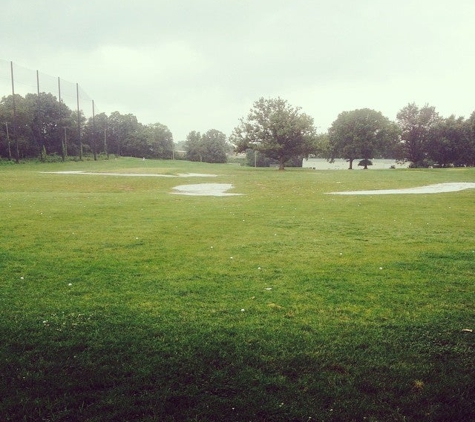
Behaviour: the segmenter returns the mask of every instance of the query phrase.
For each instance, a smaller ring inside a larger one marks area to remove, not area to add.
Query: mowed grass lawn
[[[327,195],[332,191],[405,188],[445,182],[475,182],[475,169],[331,171],[256,169],[237,166],[121,158],[108,161],[0,166],[0,421],[475,421],[475,257],[475,190],[436,194],[347,196]],[[172,195],[173,186],[197,183],[231,183],[241,196],[208,197]],[[216,174],[216,178],[192,177],[136,177],[42,173],[50,171],[79,171],[165,174],[194,173]]]

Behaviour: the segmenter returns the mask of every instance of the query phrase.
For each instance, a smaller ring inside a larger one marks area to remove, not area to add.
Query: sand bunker
[[[42,172],[40,173],[53,174],[62,174],[85,175],[91,175],[114,176],[137,177],[163,177],[167,178],[184,177],[218,177],[214,174],[187,173],[180,173],[176,175],[165,174],[147,173],[124,173],[102,172],[97,172],[75,171],[59,171],[57,172]]]
[[[453,192],[469,189],[475,189],[475,183],[461,182],[459,183],[443,183],[419,187],[402,189],[378,190],[355,191],[337,192],[331,192],[328,194],[343,195],[377,195],[400,194],[429,194]]]
[[[205,183],[204,183],[200,184],[182,185],[174,187],[175,192],[171,192],[175,194],[198,196],[231,196],[242,195],[235,193],[227,193],[226,191],[233,188],[232,184]]]

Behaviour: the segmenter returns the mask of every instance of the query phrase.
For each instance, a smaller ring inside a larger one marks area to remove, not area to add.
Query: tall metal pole
[[[63,124],[64,133],[64,137],[61,141],[61,149],[62,161],[64,162],[66,159],[67,154],[66,139],[66,128]],[[58,77],[58,96],[59,116],[59,125],[61,125],[62,121],[62,114],[61,101],[62,103],[61,94],[61,86],[60,77]]]
[[[64,154],[65,160],[68,154],[67,145],[67,129],[66,127],[62,128],[64,129]]]
[[[79,96],[79,87],[78,83],[76,83],[77,103],[77,117],[78,129],[79,149],[79,159],[82,160],[83,156],[83,149],[81,137],[81,132],[80,115]]]
[[[41,117],[40,96],[39,70],[36,70],[37,90],[37,118],[36,125],[40,125],[44,117],[42,115]],[[41,161],[45,161],[46,159],[45,137],[43,132],[42,130],[38,130],[38,135],[40,138],[41,145],[40,156]]]
[[[97,161],[96,140],[95,123],[95,107],[94,100],[92,100],[92,143],[93,151],[94,161]]]
[[[16,163],[19,163],[19,148],[18,139],[16,131],[16,104],[15,99],[14,78],[13,63],[11,60],[11,75],[12,91],[12,95],[13,117],[13,137],[15,141],[16,145]]]
[[[109,155],[107,145],[107,127],[105,127],[104,130],[104,149],[106,156],[107,159],[109,159]]]

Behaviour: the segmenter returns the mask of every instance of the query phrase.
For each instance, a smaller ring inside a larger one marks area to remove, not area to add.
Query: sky
[[[39,70],[41,91],[50,90],[57,96],[56,77],[60,77],[64,97],[79,84],[81,91],[81,108],[90,108],[88,101],[94,100],[95,112],[134,114],[142,124],[162,123],[170,129],[176,142],[184,140],[190,131],[220,130],[229,136],[259,98],[282,98],[312,117],[319,133],[325,132],[341,112],[370,107],[394,121],[398,111],[409,103],[434,106],[442,116],[456,115],[468,118],[475,108],[475,0],[398,0],[167,0],[2,0],[0,19],[0,96],[11,94],[10,62],[14,62],[15,90],[22,95],[22,89],[36,92],[34,71]]]

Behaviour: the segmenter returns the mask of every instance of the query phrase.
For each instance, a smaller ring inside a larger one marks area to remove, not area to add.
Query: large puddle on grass
[[[401,194],[431,194],[453,192],[469,189],[475,189],[475,183],[461,182],[457,183],[443,183],[424,186],[411,188],[400,189],[378,190],[347,191],[339,192],[331,192],[328,194],[343,195],[378,195]]]
[[[174,194],[198,196],[230,196],[243,195],[238,193],[228,193],[227,191],[233,188],[233,184],[206,183],[201,184],[196,184],[182,185],[174,187]],[[125,173],[103,172],[70,171],[59,171],[57,172],[42,172],[40,173],[52,174],[75,175],[89,175],[135,177],[158,177],[173,178],[204,177],[209,178],[218,176],[214,174],[192,173],[179,173],[175,175],[167,174],[145,173]]]
[[[183,185],[177,186],[173,188],[175,191],[171,193],[178,194],[196,196],[231,196],[242,195],[237,193],[228,193],[227,191],[233,188],[232,184],[206,183],[201,184],[197,184]]]

